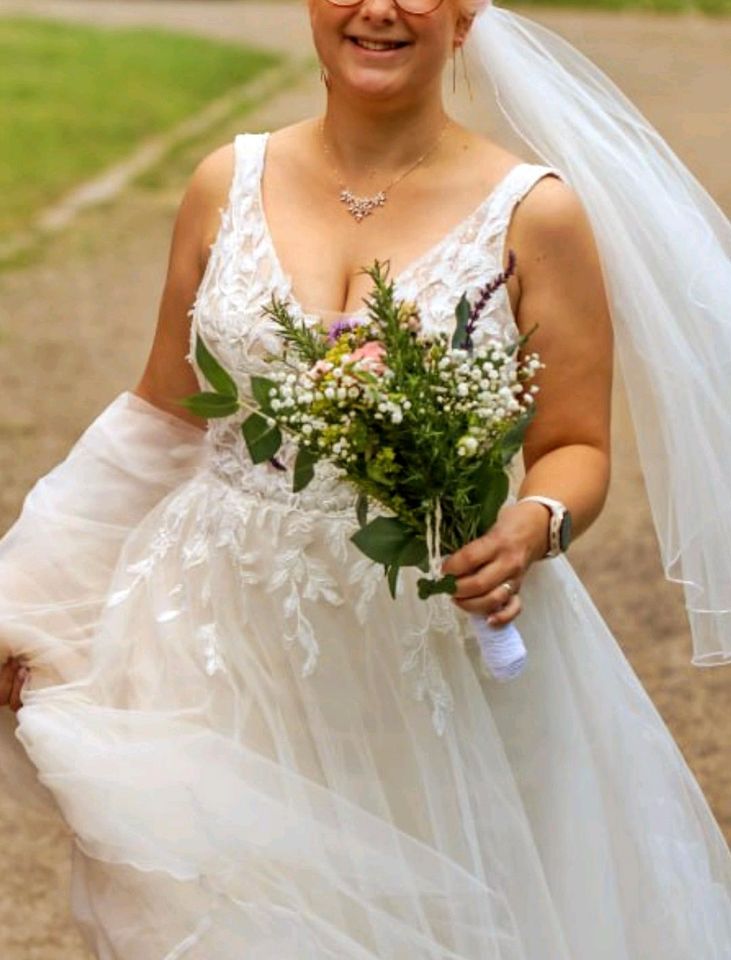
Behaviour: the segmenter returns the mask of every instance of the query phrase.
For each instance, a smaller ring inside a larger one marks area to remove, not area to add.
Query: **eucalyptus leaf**
[[[404,545],[398,556],[398,564],[401,566],[421,566],[428,558],[428,551],[426,543],[423,538],[415,537]]]
[[[375,561],[387,565],[400,561],[401,555],[417,537],[413,530],[401,521],[394,517],[378,517],[368,523],[350,537],[352,541],[366,556]]]
[[[367,524],[368,510],[368,498],[366,494],[361,492],[358,496],[356,504],[356,514],[359,525],[363,527]]]
[[[505,434],[502,439],[501,444],[501,454],[503,466],[507,466],[523,445],[525,433],[535,414],[535,407],[531,406]]]
[[[485,472],[482,478],[480,512],[480,526],[483,531],[489,530],[494,524],[500,509],[507,499],[509,488],[509,478],[503,469],[491,467],[491,469]]]
[[[400,567],[397,562],[386,567],[386,572],[388,583],[390,593],[393,599],[397,599],[397,590]]]
[[[316,455],[306,448],[300,447],[297,454],[294,467],[293,488],[293,492],[297,493],[306,487],[314,477],[314,466],[319,461]]]
[[[272,390],[276,385],[273,381],[267,378],[259,376],[251,376],[250,381],[252,394],[261,409],[265,414],[272,415],[273,411],[271,407],[270,394]]]
[[[452,339],[451,345],[452,349],[465,349],[467,345],[467,326],[470,314],[470,305],[466,295],[463,293],[459,301],[455,310],[456,324]]]
[[[203,392],[187,397],[180,401],[181,405],[199,417],[206,419],[220,418],[232,415],[239,411],[238,398],[211,392]]]
[[[539,327],[536,323],[531,329],[517,338],[511,343],[510,343],[506,349],[506,355],[511,356],[525,345]]]
[[[446,594],[453,595],[456,591],[456,576],[449,574],[437,580],[426,578],[421,578],[417,581],[418,593],[420,599],[424,600],[431,596],[441,594]]]
[[[239,393],[235,382],[228,372],[222,367],[218,361],[209,351],[201,337],[197,334],[195,353],[197,365],[209,383],[216,392],[224,396],[236,398]]]
[[[282,437],[279,428],[260,414],[254,413],[243,422],[241,430],[253,463],[261,463],[269,460],[275,455],[282,443]]]

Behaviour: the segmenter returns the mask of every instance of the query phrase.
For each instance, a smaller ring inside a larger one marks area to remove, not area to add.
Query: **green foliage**
[[[278,427],[268,418],[257,413],[253,413],[241,425],[242,434],[253,463],[258,464],[271,459],[278,451],[282,442],[282,436]]]
[[[368,521],[368,497],[362,490],[358,495],[356,503],[356,516],[360,527],[364,527]]]
[[[412,528],[398,518],[379,516],[359,529],[351,538],[358,548],[371,559],[377,562],[390,565],[399,562],[402,557],[422,557],[426,555],[426,545]]]
[[[195,354],[197,364],[202,373],[217,393],[236,399],[238,395],[237,387],[233,379],[210,352],[207,348],[202,338],[198,335],[196,339]]]
[[[456,577],[450,574],[436,580],[425,578],[420,578],[417,582],[418,594],[420,599],[424,600],[431,596],[442,594],[454,595],[456,591]]]
[[[398,582],[400,570],[400,566],[394,563],[385,565],[386,574],[389,591],[393,599],[396,599],[397,595]]]
[[[223,418],[237,413],[240,408],[236,383],[230,375],[207,348],[202,338],[198,334],[195,344],[195,352],[196,362],[201,372],[214,389],[212,392],[204,391],[180,400],[181,405],[196,415],[204,419]]]
[[[180,401],[181,405],[197,416],[206,419],[222,418],[235,414],[239,408],[238,399],[212,392],[202,392],[193,396],[187,397]]]
[[[269,305],[264,308],[264,314],[275,322],[279,329],[279,334],[286,345],[294,349],[297,356],[312,364],[323,358],[327,350],[327,344],[318,332],[308,327],[303,321],[293,318],[286,305],[274,295]]]
[[[318,461],[318,456],[304,446],[300,446],[297,455],[294,468],[293,492],[298,492],[305,488],[311,481],[314,477],[314,469],[315,465]]]
[[[480,501],[479,523],[482,533],[493,526],[500,508],[506,500],[509,490],[509,478],[503,469],[496,469],[488,459],[481,467],[476,476],[475,494]]]
[[[273,381],[267,378],[259,376],[251,376],[250,380],[252,395],[262,411],[269,416],[273,416],[273,411],[271,407],[270,394],[275,385]]]
[[[467,326],[470,314],[470,304],[465,294],[462,294],[455,311],[456,324],[451,343],[452,349],[467,349]]]
[[[503,436],[501,448],[501,461],[503,466],[507,467],[523,445],[526,430],[533,419],[535,415],[535,407],[528,410]]]

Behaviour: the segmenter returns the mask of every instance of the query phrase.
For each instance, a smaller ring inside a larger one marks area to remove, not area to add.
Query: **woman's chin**
[[[383,71],[360,71],[356,73],[350,73],[343,77],[343,81],[346,88],[351,94],[363,99],[378,101],[382,101],[390,99],[399,100],[407,95],[408,89],[402,78]]]

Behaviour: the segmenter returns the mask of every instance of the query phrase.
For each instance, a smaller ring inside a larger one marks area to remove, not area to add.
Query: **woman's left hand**
[[[549,515],[545,506],[534,502],[504,505],[492,528],[484,535],[472,541],[447,558],[442,565],[443,574],[453,574],[457,579],[457,589],[452,601],[468,613],[484,615],[491,625],[503,626],[517,617],[522,608],[519,592],[524,576],[532,563],[543,556],[547,549]]]

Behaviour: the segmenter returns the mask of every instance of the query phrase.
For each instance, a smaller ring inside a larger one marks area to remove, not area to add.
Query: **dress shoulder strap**
[[[256,266],[256,252],[261,245],[258,240],[261,229],[259,214],[260,180],[268,134],[238,134],[234,140],[234,166],[225,208],[219,208],[220,220],[217,234],[211,246],[205,272],[198,289],[195,300],[189,311],[191,317],[204,307],[215,289],[235,290],[245,284]]]
[[[489,242],[497,245],[502,249],[511,219],[515,209],[538,181],[550,175],[563,179],[559,171],[550,166],[525,162],[514,166],[497,186],[487,206],[484,219],[479,232],[478,242],[482,245]]]
[[[234,169],[228,197],[227,208],[222,212],[229,228],[239,235],[250,222],[252,209],[259,196],[262,168],[268,135],[264,133],[258,134],[242,133],[234,137]]]

